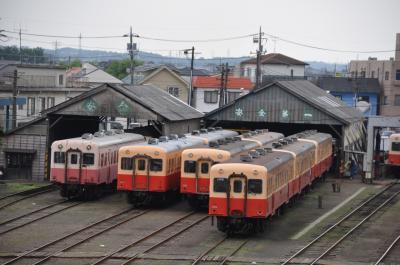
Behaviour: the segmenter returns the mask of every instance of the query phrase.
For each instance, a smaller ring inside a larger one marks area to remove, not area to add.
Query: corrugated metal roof
[[[261,64],[275,64],[294,65],[309,65],[306,63],[301,61],[285,55],[278,53],[270,53],[261,56]],[[256,64],[257,62],[256,58],[252,58],[241,62],[241,64]]]
[[[337,77],[320,77],[318,80],[317,85],[323,89],[328,90],[332,92],[347,92],[352,93],[356,92],[375,93],[379,94],[381,90],[378,79],[374,78],[359,78]]]
[[[362,113],[355,109],[348,107],[345,103],[308,81],[304,80],[294,80],[290,81],[277,81],[255,90],[220,108],[209,112],[206,116],[207,119],[214,119],[230,121],[231,120],[235,121],[272,122],[297,123],[324,124],[349,124],[363,119]]]
[[[344,102],[337,98],[331,95],[322,89],[310,82],[305,80],[294,80],[292,81],[279,81],[275,83],[280,86],[289,90],[293,93],[300,97],[307,102],[318,107],[323,111],[347,123],[351,123],[363,119],[363,114],[359,111],[353,108],[348,107]]]
[[[114,86],[118,88],[126,91],[128,96],[132,98],[133,100],[141,102],[145,107],[147,107],[156,113],[171,121],[194,119],[202,118],[204,114],[200,112],[179,99],[173,96],[167,92],[157,87],[149,85],[124,86],[118,85]]]

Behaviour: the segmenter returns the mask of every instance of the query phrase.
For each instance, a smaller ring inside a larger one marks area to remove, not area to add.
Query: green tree
[[[128,73],[127,69],[131,68],[130,67],[130,60],[128,59],[124,59],[126,60],[118,60],[112,61],[108,67],[104,70],[108,73],[119,79],[121,79],[125,77]],[[137,66],[142,64],[142,62],[134,60],[134,65]]]

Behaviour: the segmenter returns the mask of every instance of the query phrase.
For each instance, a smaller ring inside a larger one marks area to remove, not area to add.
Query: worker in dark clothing
[[[350,160],[350,179],[352,179],[354,175],[355,176],[357,173],[357,169],[358,169],[357,165],[353,159],[351,157]]]

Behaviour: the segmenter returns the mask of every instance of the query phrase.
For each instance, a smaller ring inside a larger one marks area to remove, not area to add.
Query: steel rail
[[[14,221],[27,216],[33,214],[47,209],[57,205],[62,204],[68,201],[69,200],[66,200],[52,204],[49,205],[33,211],[27,213],[16,217],[14,217],[0,223],[0,226]]]
[[[101,223],[126,213],[133,210],[134,209],[128,209],[122,211],[118,213],[105,218],[94,223],[77,230],[66,235],[60,237],[50,242],[44,244],[40,246],[26,252],[25,252],[18,256],[2,264],[3,265],[7,265],[13,263],[30,254],[37,251],[54,244],[81,232],[85,230],[95,226]]]
[[[378,260],[378,261],[375,262],[374,265],[377,265],[381,263],[382,261],[393,248],[397,243],[400,239],[400,234],[391,244],[382,255]]]
[[[0,197],[0,201],[11,197],[16,196],[28,195],[34,192],[37,192],[47,190],[53,190],[55,189],[54,184],[53,184],[42,187],[34,188],[35,189],[30,189],[23,191],[10,194]]]
[[[248,240],[244,240],[230,255],[225,257],[219,264],[219,265],[223,265],[226,264],[227,260],[238,252],[249,240],[247,239]]]
[[[377,198],[382,194],[395,185],[397,184],[395,183],[391,183],[391,184],[387,186],[387,187],[370,198],[351,211],[351,212],[346,215],[341,219],[330,227],[317,237],[290,257],[284,261],[281,265],[285,265],[290,263],[290,261],[297,257],[317,241],[327,234],[328,233],[350,217],[359,210],[373,200]]]
[[[116,227],[126,223],[150,211],[151,210],[147,210],[147,211],[140,212],[123,220],[105,228],[95,233],[68,246],[51,254],[36,262],[32,265],[37,265],[42,263],[57,255],[70,249],[87,241],[90,239],[95,237]]]
[[[399,194],[400,194],[400,191],[398,191],[380,205],[373,211],[369,214],[356,225],[353,227],[345,234],[338,240],[333,244],[319,256],[315,259],[313,261],[310,265],[314,265],[315,264],[327,254],[335,247],[346,238],[353,232],[363,224],[382,208],[385,206]]]
[[[53,188],[51,189],[41,190],[41,191],[34,193],[28,195],[13,201],[6,204],[0,206],[0,210],[14,204],[26,199],[34,197],[38,195],[52,191],[56,190]]]
[[[229,237],[226,236],[224,237],[219,241],[211,247],[204,252],[198,257],[193,261],[191,265],[195,265],[199,263],[203,258],[203,257],[209,253],[217,247],[222,243]]]
[[[92,265],[96,265],[101,263],[115,254],[123,251],[139,243],[164,230],[181,221],[192,215],[193,215],[197,212],[192,211],[176,220],[167,224],[156,230],[136,240],[131,242],[127,245],[122,247],[107,254],[103,257],[93,263],[90,264]]]

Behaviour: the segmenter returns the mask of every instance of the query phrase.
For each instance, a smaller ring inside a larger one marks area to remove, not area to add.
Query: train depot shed
[[[280,132],[285,135],[289,135],[304,130],[314,129],[324,132],[332,134],[340,151],[344,151],[350,154],[355,154],[363,151],[365,142],[365,134],[364,119],[362,113],[355,109],[347,106],[342,101],[323,90],[309,81],[303,80],[292,80],[290,81],[276,81],[253,91],[224,106],[209,113],[205,117],[208,126],[221,126],[225,128],[242,129],[246,129],[267,128],[272,131]]]
[[[156,137],[163,135],[186,133],[199,128],[203,114],[185,103],[159,88],[148,85],[140,85],[132,87],[120,85],[103,84],[95,88],[49,109],[42,113],[41,117],[8,132],[2,138],[0,149],[0,166],[4,168],[7,178],[25,178],[39,181],[48,178],[48,156],[51,144],[55,140],[78,137],[85,133],[94,133],[112,118],[128,118],[133,121],[147,122],[142,126],[128,131],[142,134],[146,136]]]

